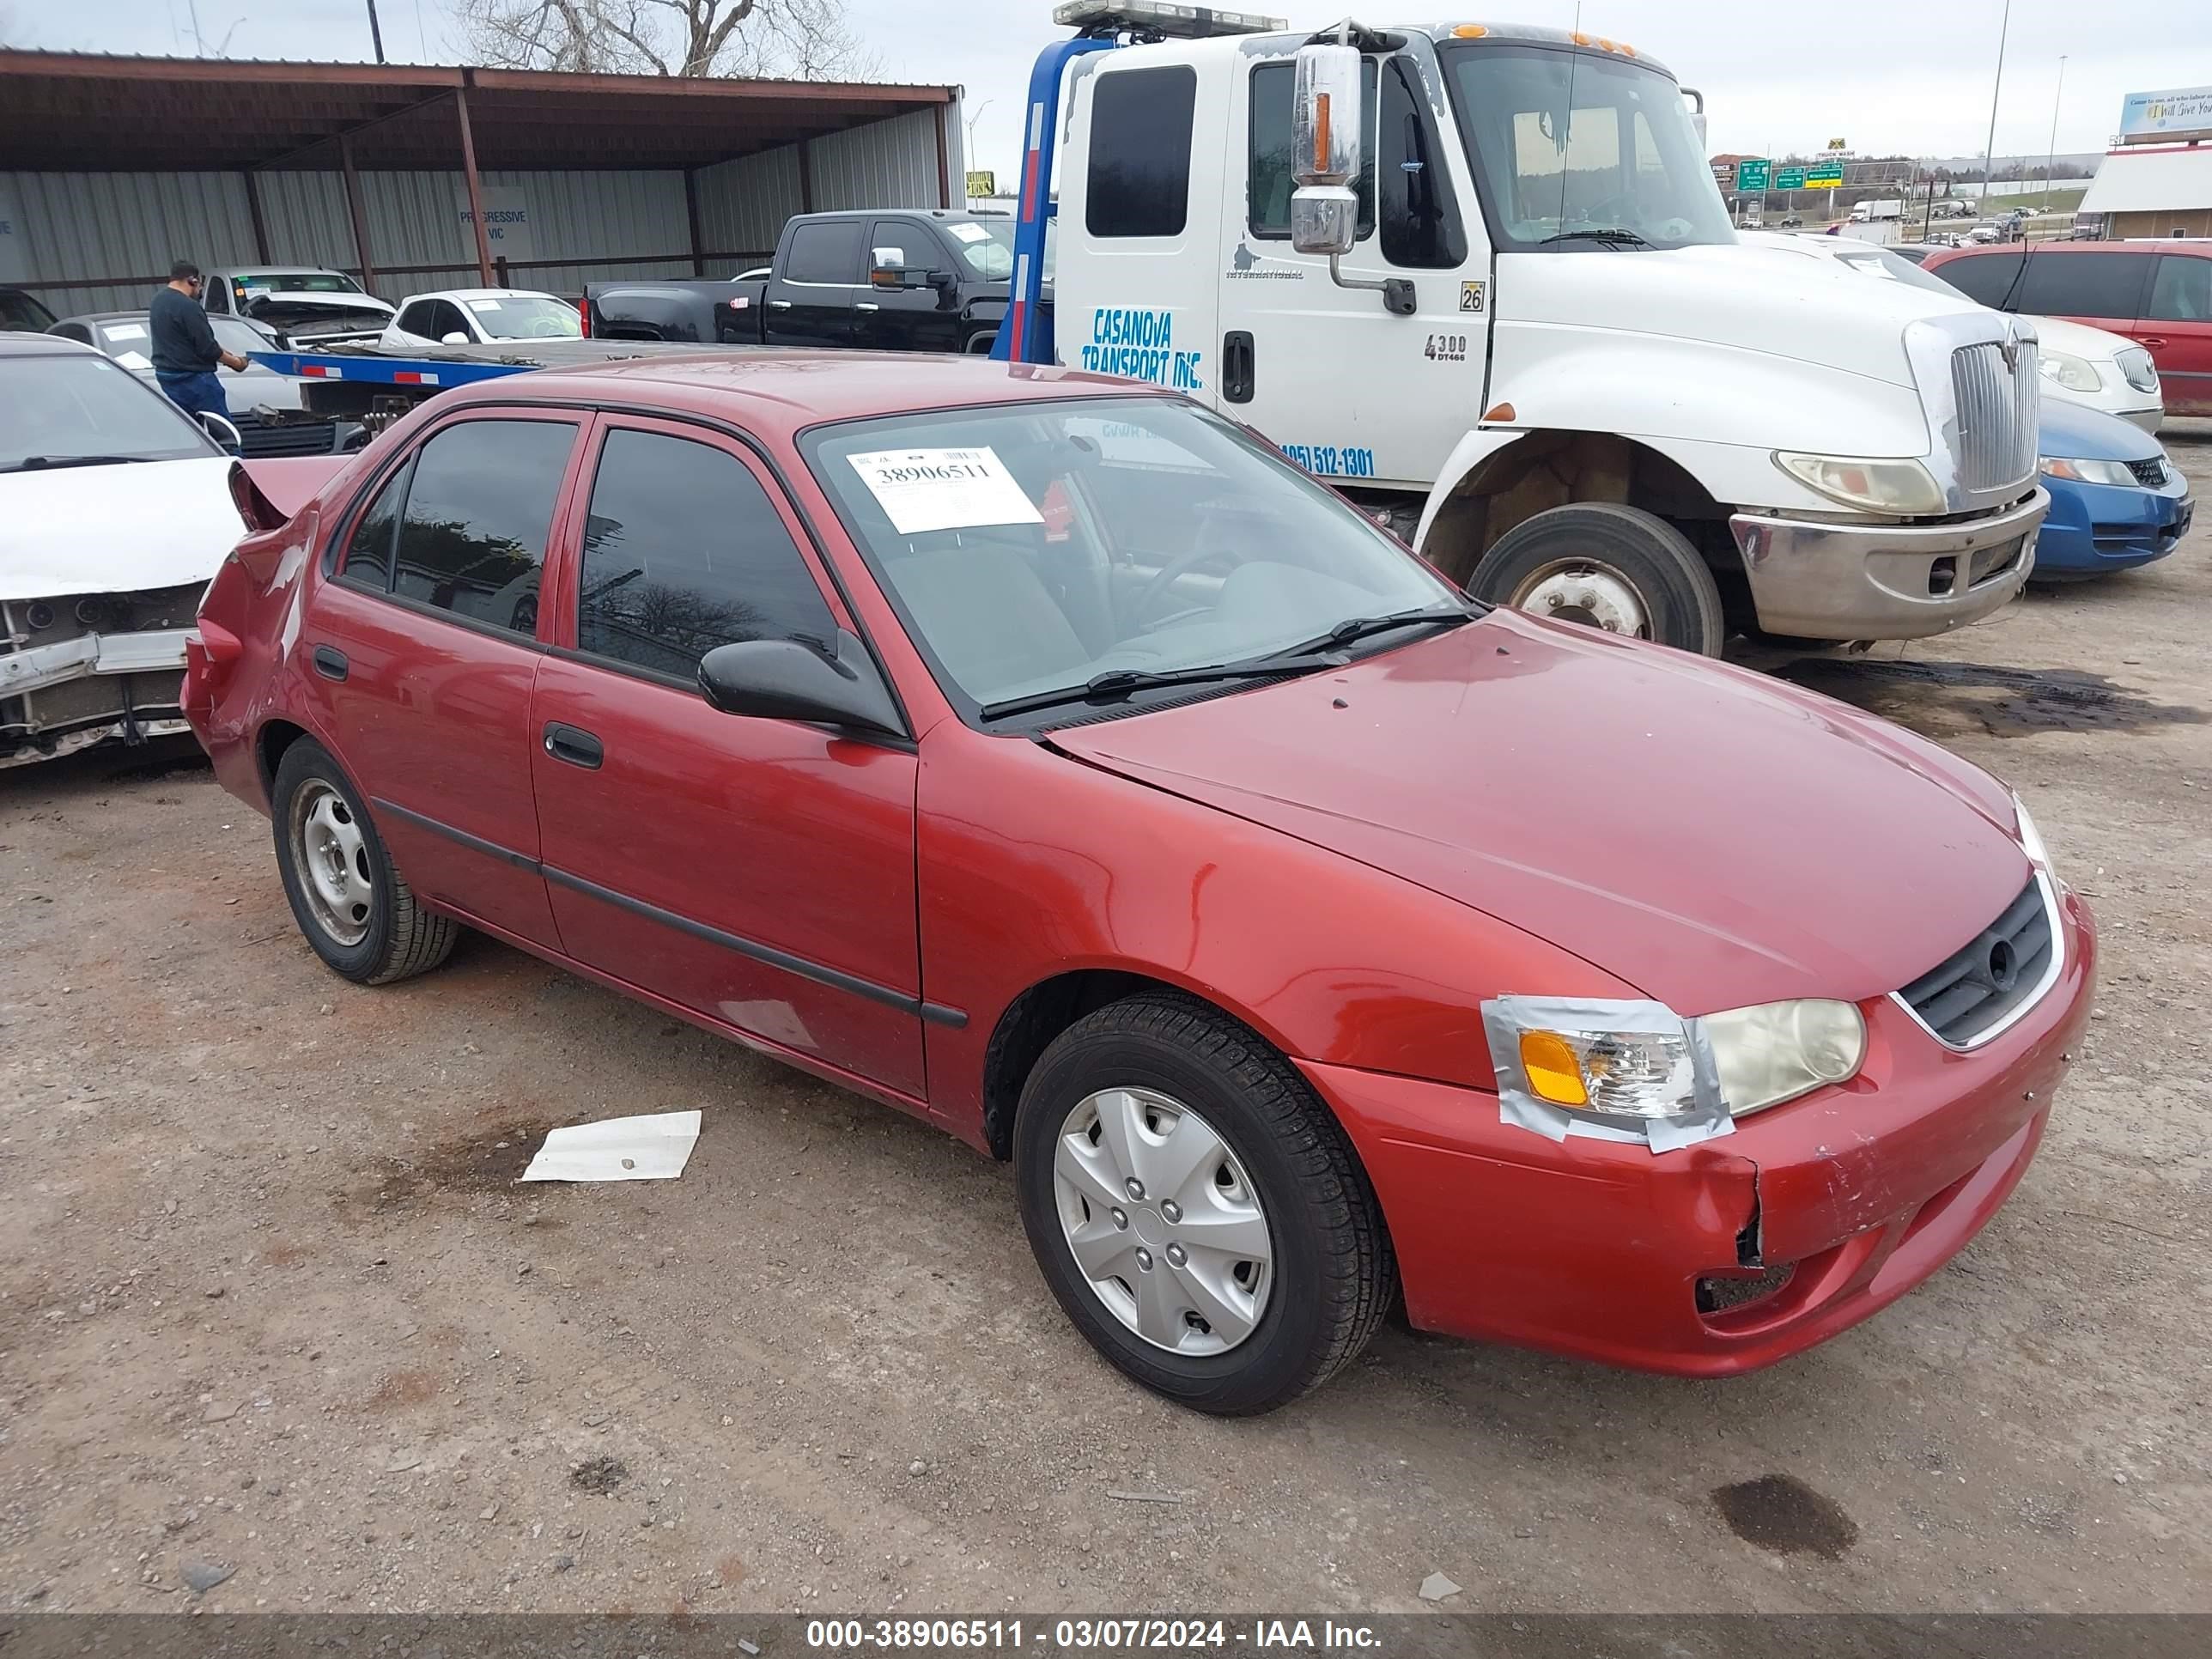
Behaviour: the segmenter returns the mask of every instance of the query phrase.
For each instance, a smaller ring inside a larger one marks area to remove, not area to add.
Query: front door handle
[[[857,312],[866,313],[878,313],[880,307],[877,302],[860,301],[856,303],[854,307]]]
[[[1224,334],[1223,351],[1222,394],[1225,401],[1242,404],[1251,401],[1255,391],[1255,347],[1253,335],[1248,331],[1231,331]]]
[[[786,300],[769,300],[767,304],[769,309],[780,311],[788,311],[792,307],[792,302]]]
[[[312,660],[316,672],[323,677],[334,682],[344,682],[349,672],[349,659],[344,653],[328,645],[317,645],[312,652]]]
[[[2137,343],[2147,349],[2165,349],[2168,343],[2166,338],[2155,337],[2137,337]]]
[[[579,727],[559,722],[548,722],[544,730],[544,742],[546,752],[555,759],[586,769],[599,769],[604,759],[604,746],[597,736]]]

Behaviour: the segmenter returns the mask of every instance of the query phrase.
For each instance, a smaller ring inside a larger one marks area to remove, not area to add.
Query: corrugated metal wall
[[[209,269],[259,263],[243,175],[217,173],[70,173],[2,172],[19,204],[31,286],[59,314],[143,305],[149,280],[164,275],[173,258],[189,257]],[[587,283],[617,277],[689,275],[688,263],[640,262],[642,255],[689,255],[691,244],[680,171],[487,171],[483,185],[519,188],[530,206],[536,258],[558,263],[513,272],[516,284],[574,294]],[[378,290],[387,297],[476,283],[473,241],[458,209],[463,179],[457,170],[419,173],[364,172],[361,176]],[[811,141],[813,208],[936,205],[939,200],[936,110],[923,110]],[[699,170],[696,179],[704,249],[763,258],[773,248],[785,219],[800,210],[798,149],[795,145]],[[270,259],[352,268],[356,257],[342,175],[332,172],[263,173],[258,182]],[[956,205],[962,182],[959,106],[943,116]],[[46,289],[42,283],[99,282],[100,287]],[[709,275],[730,275],[734,263],[709,261]]]

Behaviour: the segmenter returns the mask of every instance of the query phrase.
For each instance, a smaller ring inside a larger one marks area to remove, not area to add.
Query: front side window
[[[1547,47],[1472,43],[1442,49],[1446,80],[1498,246],[1504,249],[1636,247],[1670,248],[1734,241],[1728,217],[1678,86],[1667,76],[1626,58]]]
[[[1452,185],[1429,111],[1418,94],[1407,60],[1395,58],[1381,77],[1375,147],[1382,255],[1389,264],[1407,269],[1455,269],[1465,261],[1467,251]]]
[[[849,285],[859,282],[863,225],[856,220],[802,224],[793,228],[783,277],[788,282],[823,285]]]
[[[720,645],[756,639],[802,639],[834,651],[838,627],[779,513],[754,473],[732,454],[714,446],[656,433],[617,428],[605,440],[586,523],[579,585],[577,644],[585,652],[690,681],[702,655]]]
[[[848,422],[816,429],[801,441],[808,463],[949,694],[985,721],[1021,714],[1003,706],[1071,689],[1077,702],[1101,676],[1212,668],[1307,644],[1348,619],[1387,617],[1455,604],[1450,586],[1334,495],[1237,428],[1194,406],[1163,398],[1107,398],[973,409]],[[1378,636],[1378,647],[1412,637],[1401,629]]]
[[[1166,237],[1182,234],[1187,222],[1196,76],[1190,66],[1176,66],[1098,74],[1093,83],[1085,212],[1086,228],[1091,235],[1108,238]]]
[[[42,303],[32,295],[21,290],[0,289],[0,331],[36,332],[46,331],[55,321],[53,315]]]
[[[579,338],[581,331],[579,313],[574,307],[553,297],[540,295],[505,295],[465,299],[461,302],[486,338],[502,339]]]
[[[200,428],[172,403],[107,356],[73,349],[70,353],[0,359],[0,474],[53,467],[204,458],[218,453]]]
[[[2055,253],[2041,257],[2027,252],[2019,283],[2008,308],[2032,315],[2081,316],[2126,319],[2136,318],[2154,256],[2146,253]]]
[[[1267,240],[1287,240],[1291,234],[1291,199],[1296,187],[1293,133],[1295,64],[1289,61],[1257,64],[1251,72],[1247,186],[1247,228],[1253,236]],[[1359,200],[1356,238],[1364,240],[1375,227],[1375,144],[1364,145],[1361,171],[1355,187]],[[1363,108],[1375,109],[1377,79],[1376,59],[1363,58]]]
[[[577,428],[566,422],[488,418],[466,421],[438,432],[416,457],[397,538],[391,591],[396,595],[519,635],[534,635],[538,611],[538,586],[550,527]]]
[[[2171,254],[2160,256],[2146,313],[2148,318],[2161,321],[2212,322],[2212,258]]]

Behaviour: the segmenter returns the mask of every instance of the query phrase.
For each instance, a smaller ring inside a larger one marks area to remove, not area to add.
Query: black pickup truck
[[[988,351],[1008,306],[1014,223],[951,210],[882,210],[804,214],[787,222],[765,276],[751,272],[724,280],[628,281],[592,284],[586,290],[587,331],[596,338],[963,353]]]

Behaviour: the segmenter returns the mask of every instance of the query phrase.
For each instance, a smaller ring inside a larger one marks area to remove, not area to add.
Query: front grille
[[[2003,347],[1993,342],[1958,347],[1952,358],[1953,388],[1959,428],[1959,480],[1964,489],[1978,494],[2028,480],[2036,469],[2039,392],[2035,347],[2023,341],[2014,347],[2013,364],[2008,365]]]
[[[2166,462],[2160,456],[2130,461],[2126,464],[2138,483],[2147,488],[2156,489],[2163,486],[2166,481]]]
[[[236,422],[240,434],[242,455],[250,459],[325,454],[334,452],[337,437],[337,423],[334,421],[270,422],[242,420]]]
[[[2057,939],[2043,881],[2034,878],[1990,926],[1936,968],[1901,989],[1897,995],[1939,1039],[1954,1048],[1970,1047],[2040,994],[2053,966]]]

